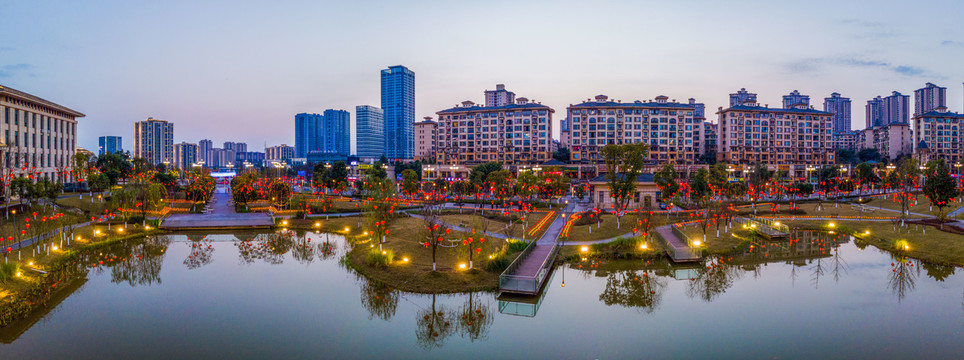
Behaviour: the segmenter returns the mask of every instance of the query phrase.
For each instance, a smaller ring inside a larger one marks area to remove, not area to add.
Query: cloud
[[[0,78],[8,78],[12,77],[21,73],[27,73],[25,74],[32,77],[36,75],[29,71],[35,67],[33,65],[24,63],[20,63],[18,64],[5,65],[0,68]]]
[[[951,46],[964,47],[964,42],[961,41],[945,40],[941,42],[941,46]]]
[[[941,75],[928,73],[926,69],[920,67],[908,65],[895,65],[885,61],[877,60],[868,60],[849,57],[840,57],[834,58],[829,57],[825,58],[813,58],[801,59],[789,62],[784,66],[790,73],[811,73],[821,71],[828,67],[838,66],[845,67],[852,67],[876,69],[882,69],[893,72],[900,75],[912,77],[943,78]]]

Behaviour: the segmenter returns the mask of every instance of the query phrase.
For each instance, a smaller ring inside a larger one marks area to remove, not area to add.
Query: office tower
[[[829,97],[825,98],[823,110],[832,114],[833,132],[846,132],[851,130],[851,109],[852,107],[850,98],[842,97],[840,93],[835,92]]]
[[[118,136],[102,136],[98,138],[99,147],[98,148],[98,156],[110,153],[114,153],[123,152],[122,145],[122,137]]]
[[[329,109],[324,111],[321,130],[320,151],[324,153],[333,154],[342,154],[346,156],[350,154],[350,112],[343,110],[335,110]]]
[[[924,88],[919,89],[914,91],[915,97],[915,108],[914,115],[924,114],[932,111],[939,107],[946,107],[946,88],[927,82]]]
[[[797,107],[800,108],[809,108],[810,99],[808,95],[802,95],[798,90],[794,90],[789,94],[783,96],[783,108],[788,109]]]
[[[174,157],[175,159],[173,166],[183,170],[192,170],[197,165],[198,155],[198,144],[183,142],[175,145]]]
[[[651,165],[669,162],[677,164],[697,164],[705,139],[701,135],[703,128],[703,120],[693,116],[698,104],[684,104],[670,101],[667,96],[657,96],[654,101],[619,102],[611,100],[606,95],[597,95],[594,101],[585,101],[579,104],[571,105],[567,108],[568,117],[571,122],[570,156],[571,162],[594,164],[604,161],[601,155],[602,148],[609,144],[644,143],[650,146],[646,163]]]
[[[306,157],[309,151],[320,151],[321,126],[323,119],[323,115],[311,113],[300,113],[295,116],[295,156],[301,158]]]
[[[213,150],[213,141],[206,139],[201,139],[198,144],[198,161],[202,163],[206,166],[211,166],[211,161],[209,153]]]
[[[504,106],[512,104],[515,102],[515,93],[510,91],[505,90],[504,84],[496,84],[496,90],[485,90],[485,106],[488,107]]]
[[[412,159],[414,155],[415,86],[414,82],[415,74],[406,67],[398,65],[381,70],[381,108],[384,114],[385,154],[389,159]]]
[[[508,165],[529,164],[540,164],[551,159],[552,116],[554,109],[521,97],[516,99],[516,103],[497,107],[485,107],[477,105],[471,101],[465,101],[459,106],[437,112],[438,126],[435,148],[437,163],[446,165],[465,164],[471,165],[494,161]]]
[[[747,92],[745,88],[741,88],[738,92],[729,94],[730,102],[730,107],[741,105],[747,102],[756,103],[757,101],[757,94]]]
[[[77,118],[84,117],[84,114],[66,107],[14,89],[0,85],[0,131],[3,135],[0,139],[0,170],[9,170],[8,174],[16,176],[27,176],[26,171],[38,173],[42,177],[55,181],[72,181],[70,173],[65,171],[70,165],[71,158],[76,152],[76,134]]]
[[[385,152],[384,118],[383,111],[377,107],[366,105],[356,106],[356,155],[362,158],[380,158]]]
[[[425,117],[422,122],[415,123],[415,159],[425,162],[435,158],[435,146],[438,127],[438,123],[434,121],[433,122],[431,117]]]
[[[134,152],[133,156],[143,158],[153,165],[157,165],[163,163],[173,163],[174,159],[174,145],[173,147],[174,124],[165,120],[161,120],[149,118],[147,120],[136,122],[134,128]]]

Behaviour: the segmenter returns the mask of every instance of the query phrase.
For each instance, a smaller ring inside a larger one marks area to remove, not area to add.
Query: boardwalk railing
[[[771,238],[776,237],[783,237],[788,236],[790,231],[788,225],[780,224],[773,220],[761,218],[754,216],[749,216],[745,217],[735,217],[733,222],[742,225],[752,231],[754,231]]]
[[[559,249],[558,243],[554,243],[550,252],[539,267],[539,271],[534,275],[515,275],[513,274],[524,260],[530,255],[537,245],[537,241],[533,240],[526,248],[506,269],[499,277],[499,290],[507,292],[529,294],[537,294],[544,280],[550,271],[556,255]]]
[[[679,237],[687,245],[683,246],[674,246],[658,232],[654,232],[657,238],[668,252],[673,261],[688,261],[700,259],[701,255],[700,251],[689,246],[692,242],[684,233],[674,226],[671,226],[673,234]]]

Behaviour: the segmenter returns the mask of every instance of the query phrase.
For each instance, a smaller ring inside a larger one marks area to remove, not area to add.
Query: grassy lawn
[[[881,249],[891,251],[900,251],[909,256],[934,263],[964,266],[964,236],[941,231],[933,227],[926,227],[926,232],[921,230],[925,227],[911,224],[902,228],[894,226],[893,222],[878,222],[836,221],[833,228],[829,227],[827,221],[798,221],[788,221],[788,225],[814,229],[833,230],[842,233],[850,233],[862,240]],[[906,244],[907,250],[902,249]]]
[[[468,213],[460,215],[455,214],[443,215],[440,218],[447,223],[453,225],[471,229],[481,230],[485,227],[485,231],[492,233],[496,233],[504,235],[506,223],[477,215],[473,215]],[[513,225],[509,235],[512,237],[521,239],[523,234],[522,225],[517,223]]]
[[[43,217],[50,217],[62,210],[37,205],[33,205],[27,213],[31,220],[29,223],[31,226],[28,230],[25,226],[27,222],[23,220],[26,214],[19,212],[10,215],[9,219],[4,217],[0,217],[0,244],[3,244],[8,237],[14,237],[16,242],[20,234],[20,230],[27,230],[24,238],[31,237],[37,234],[50,231],[59,226],[76,224],[85,221],[86,217],[64,211],[64,216],[55,221],[49,222],[42,221]],[[31,214],[37,213],[36,217]]]
[[[900,211],[900,205],[889,198],[876,198],[867,203],[867,205],[896,210]],[[918,205],[909,207],[909,211],[914,212],[933,216],[933,213],[930,209],[930,203],[923,195],[919,195]],[[951,203],[949,206],[945,207],[945,212],[948,213],[960,207],[962,205],[958,203]]]
[[[360,236],[349,257],[352,267],[365,275],[405,291],[428,293],[440,293],[491,290],[497,288],[500,271],[492,272],[484,270],[489,255],[495,254],[501,250],[505,242],[495,238],[486,238],[485,242],[480,244],[476,241],[471,248],[483,249],[473,255],[474,270],[461,269],[460,264],[468,265],[468,256],[469,246],[459,245],[451,248],[439,247],[436,254],[437,271],[432,271],[432,249],[423,245],[426,240],[422,231],[424,223],[421,219],[406,217],[394,220],[389,225],[389,235],[382,247],[384,251],[393,254],[392,263],[383,267],[367,263],[367,259],[369,251],[377,251],[379,244],[365,236]],[[445,239],[464,239],[465,235],[452,232]],[[518,254],[512,253],[510,260]],[[444,245],[449,245],[450,241],[445,241]]]
[[[704,234],[699,225],[693,225],[686,226],[680,230],[692,239],[699,239],[702,243],[705,250],[712,254],[727,254],[741,249],[748,244],[752,236],[749,232],[739,227],[731,228],[730,231],[724,231],[721,225],[718,237],[715,225],[708,228],[706,232],[706,240],[702,241]]]

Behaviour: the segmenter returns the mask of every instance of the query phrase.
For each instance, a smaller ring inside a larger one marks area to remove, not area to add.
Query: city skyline
[[[97,139],[151,116],[178,124],[175,142],[193,142],[203,137],[233,139],[253,144],[294,144],[292,115],[380,103],[377,70],[400,64],[419,74],[414,118],[428,116],[466,100],[485,102],[479,91],[500,83],[558,111],[601,93],[625,101],[653,99],[662,94],[681,103],[692,96],[708,106],[707,120],[716,121],[716,108],[727,105],[727,95],[743,88],[759,95],[759,103],[777,107],[792,89],[818,100],[837,92],[853,100],[852,129],[863,129],[864,102],[897,91],[908,95],[928,82],[947,88],[947,108],[960,113],[964,108],[964,71],[954,64],[964,53],[963,31],[948,23],[932,23],[929,9],[940,8],[949,13],[961,10],[964,5],[942,0],[922,7],[892,1],[867,8],[866,3],[840,4],[829,14],[821,1],[801,9],[790,4],[746,3],[742,6],[704,2],[642,4],[617,2],[588,6],[573,1],[548,8],[555,27],[529,21],[526,14],[548,7],[537,3],[514,3],[511,13],[505,6],[474,8],[458,4],[438,6],[428,3],[341,4],[292,3],[282,9],[256,6],[228,8],[207,4],[94,4],[13,2],[0,5],[0,12],[29,15],[8,18],[8,25],[25,31],[0,43],[0,83],[78,109],[89,115],[78,130],[78,146],[97,149]],[[330,23],[354,34],[348,40],[299,19],[322,14],[340,14]],[[784,34],[759,30],[778,24],[784,28],[806,29],[804,41],[786,42]],[[474,45],[473,54],[494,54],[452,61],[448,56],[435,56],[449,47],[460,49]],[[644,12],[687,14],[686,22],[674,17],[633,20]],[[439,18],[456,16],[464,21],[441,30],[430,24]],[[497,24],[517,24],[484,36],[473,29]],[[178,28],[161,31],[141,23],[178,23]],[[544,44],[549,54],[529,55],[531,44]],[[400,41],[384,43],[380,38],[389,31],[398,33]],[[647,41],[647,47],[624,48],[629,41]],[[402,7],[412,16],[403,19],[391,17]],[[338,57],[323,56],[327,50],[350,54]],[[722,20],[730,31],[713,31]],[[734,41],[730,33],[752,35]],[[620,57],[597,56],[619,50]],[[583,48],[585,41],[595,41],[595,48]],[[276,56],[297,51],[304,56]],[[585,22],[585,16],[607,21]],[[51,26],[36,27],[37,20]]]

